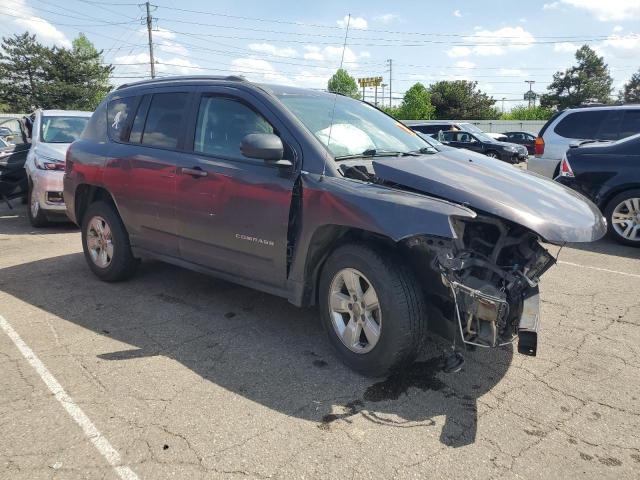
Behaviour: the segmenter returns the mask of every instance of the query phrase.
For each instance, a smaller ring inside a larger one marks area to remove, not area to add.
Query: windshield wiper
[[[421,151],[411,151],[407,152],[395,151],[378,150],[374,149],[368,149],[360,154],[356,154],[340,156],[335,157],[335,160],[338,161],[358,158],[375,157],[400,156],[415,156],[420,155]]]

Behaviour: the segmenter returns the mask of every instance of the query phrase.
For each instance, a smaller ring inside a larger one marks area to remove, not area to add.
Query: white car
[[[25,168],[28,179],[28,216],[32,225],[36,227],[45,227],[53,217],[63,217],[67,214],[63,198],[63,179],[66,153],[69,145],[79,137],[93,112],[54,110],[38,110],[32,116],[33,120],[31,136],[31,147],[26,159]]]
[[[559,166],[565,152],[573,145],[577,145],[583,140],[614,141],[636,134],[640,132],[640,105],[600,106],[571,108],[557,113],[543,126],[535,143],[535,157],[531,157],[528,162],[528,170],[554,179],[559,173]]]

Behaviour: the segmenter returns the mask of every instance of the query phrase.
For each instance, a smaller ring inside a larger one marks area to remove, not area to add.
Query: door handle
[[[181,168],[181,172],[184,174],[193,176],[195,178],[201,177],[205,177],[209,174],[207,172],[203,170],[199,167],[196,167],[192,168]]]

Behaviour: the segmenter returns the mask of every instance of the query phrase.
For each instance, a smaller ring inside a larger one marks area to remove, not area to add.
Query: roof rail
[[[133,86],[138,86],[142,85],[166,83],[178,81],[205,80],[219,80],[243,82],[249,82],[245,77],[236,75],[219,76],[203,75],[195,75],[193,76],[173,76],[161,77],[153,79],[142,80],[137,82],[127,83],[120,85],[115,89],[118,90]]]

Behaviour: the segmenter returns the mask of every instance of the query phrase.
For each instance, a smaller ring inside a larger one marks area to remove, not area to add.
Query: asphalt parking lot
[[[24,207],[15,202],[15,210],[0,207],[0,391],[0,479],[42,479],[355,478],[638,478],[640,459],[640,251],[603,240],[595,244],[563,248],[559,264],[548,273],[541,284],[543,323],[537,358],[523,357],[508,349],[468,352],[463,372],[456,374],[439,373],[436,360],[445,344],[429,342],[424,358],[403,376],[372,380],[354,374],[337,361],[325,340],[314,309],[301,310],[271,296],[156,262],[144,262],[134,280],[118,284],[103,284],[90,273],[82,256],[79,232],[68,224],[38,231],[30,227]]]

